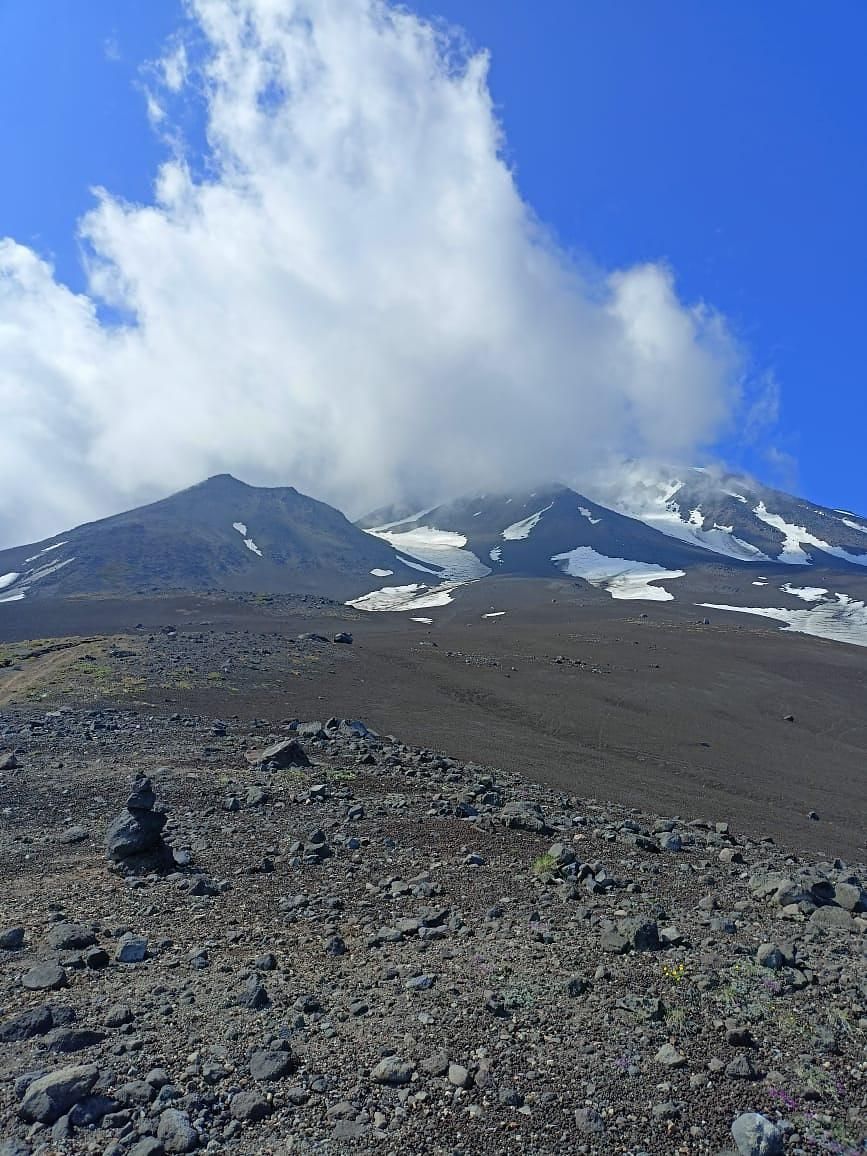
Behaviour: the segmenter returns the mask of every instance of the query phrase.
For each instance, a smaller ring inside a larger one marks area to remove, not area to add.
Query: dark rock
[[[758,1078],[758,1074],[749,1055],[745,1053],[740,1053],[726,1066],[725,1071],[726,1076],[731,1079],[741,1079],[750,1080]]]
[[[63,969],[55,963],[49,962],[41,962],[33,966],[22,978],[22,985],[29,990],[55,990],[67,986],[67,976]]]
[[[74,845],[85,841],[88,836],[86,829],[78,825],[74,825],[63,830],[56,838],[57,842],[64,845]]]
[[[236,1002],[241,1006],[254,1010],[261,1010],[270,1004],[270,998],[266,989],[254,974],[247,981]]]
[[[187,1114],[175,1108],[167,1108],[160,1114],[157,1137],[161,1142],[166,1153],[186,1153],[195,1150],[199,1144],[199,1135],[193,1127]]]
[[[142,937],[130,936],[124,938],[119,942],[115,957],[118,962],[128,964],[140,963],[146,959],[148,954],[148,940]]]
[[[11,927],[0,932],[0,950],[12,951],[21,949],[24,944],[25,931],[23,927]]]
[[[60,1027],[52,1030],[45,1036],[44,1041],[48,1050],[58,1053],[70,1053],[94,1046],[99,1043],[105,1038],[103,1033],[91,1029],[79,1028]]]
[[[294,1058],[290,1052],[267,1049],[254,1051],[250,1060],[250,1073],[253,1079],[263,1082],[268,1082],[281,1079],[293,1071],[296,1065]]]
[[[500,819],[504,826],[514,829],[543,834],[549,833],[550,831],[543,812],[538,804],[528,801],[517,801],[506,804],[500,811]]]
[[[232,1096],[229,1107],[231,1115],[234,1119],[246,1122],[256,1122],[265,1119],[273,1110],[270,1102],[257,1093],[249,1091],[241,1091]]]
[[[66,923],[58,923],[51,928],[45,938],[48,946],[57,950],[80,950],[92,946],[97,942],[96,937],[91,929],[78,924]]]
[[[398,1086],[410,1083],[414,1070],[414,1066],[411,1062],[403,1061],[398,1056],[393,1055],[384,1058],[377,1063],[371,1072],[371,1078],[375,1083]]]
[[[305,751],[297,739],[287,739],[273,744],[259,753],[255,760],[261,765],[267,763],[277,769],[283,769],[293,767],[309,767],[311,763]]]
[[[134,1018],[131,1009],[126,1005],[121,1003],[117,1003],[110,1006],[104,1017],[105,1025],[111,1028],[117,1028],[131,1022]]]
[[[575,1118],[576,1126],[581,1133],[588,1134],[600,1134],[604,1132],[604,1123],[601,1116],[595,1109],[583,1107],[575,1110]]]
[[[26,1120],[50,1125],[67,1113],[76,1103],[88,1096],[98,1079],[99,1071],[95,1065],[86,1065],[57,1070],[35,1080],[29,1084],[19,1107],[19,1114]]]
[[[128,1156],[163,1156],[166,1150],[161,1142],[152,1136],[146,1136],[141,1139],[128,1150]]]
[[[69,1121],[73,1128],[89,1127],[99,1122],[106,1116],[118,1110],[120,1104],[114,1099],[104,1095],[90,1095],[73,1106],[69,1113]]]
[[[773,1123],[761,1114],[750,1112],[739,1115],[732,1125],[731,1130],[739,1156],[780,1156],[784,1151],[783,1135]]]
[[[127,811],[150,811],[155,807],[156,798],[152,783],[149,777],[142,775],[138,775],[133,779],[129,796],[126,803]]]
[[[115,862],[156,851],[163,846],[162,831],[167,821],[167,816],[164,812],[142,810],[134,812],[123,811],[110,823],[106,833],[106,846],[108,857]]]
[[[26,1040],[35,1036],[44,1035],[51,1030],[54,1024],[51,1008],[47,1004],[23,1012],[12,1018],[0,1024],[0,1042],[14,1042]]]

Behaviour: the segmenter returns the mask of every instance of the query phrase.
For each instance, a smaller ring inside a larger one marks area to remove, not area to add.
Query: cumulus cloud
[[[189,0],[190,36],[174,39],[158,69],[163,88],[149,93],[149,107],[174,152],[155,176],[152,204],[128,205],[104,189],[80,227],[89,281],[86,295],[72,294],[38,255],[11,240],[0,242],[0,543],[36,539],[78,520],[114,511],[226,470],[252,482],[293,485],[355,513],[407,494],[432,496],[586,474],[611,454],[683,460],[720,437],[740,401],[741,355],[718,313],[677,299],[672,271],[659,263],[611,272],[577,265],[557,247],[521,196],[501,150],[501,133],[487,85],[487,58],[407,11],[378,0]],[[200,105],[207,131],[206,155],[183,145],[184,102]]]

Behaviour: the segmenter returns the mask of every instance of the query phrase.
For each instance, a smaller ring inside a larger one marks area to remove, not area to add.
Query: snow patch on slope
[[[857,522],[849,518],[843,517],[841,520],[846,526],[863,534],[867,535],[867,526]]]
[[[586,507],[579,505],[578,509],[581,516],[587,519],[591,524],[595,525],[601,523],[601,518],[594,518],[591,511]]]
[[[709,552],[747,562],[768,561],[767,557],[756,547],[734,535],[733,527],[714,524],[709,528],[704,527],[704,517],[698,505],[685,515],[675,498],[684,484],[679,478],[671,478],[666,481],[653,481],[642,478],[633,480],[629,489],[606,493],[601,499],[601,503],[668,536],[702,548]],[[746,502],[741,495],[733,494],[737,499]]]
[[[375,568],[370,571],[372,576],[377,577],[387,577],[393,575],[393,571],[379,568]]]
[[[835,601],[825,600],[818,606],[802,609],[784,609],[760,607],[744,607],[707,603],[699,604],[706,608],[764,617],[784,623],[784,630],[861,646],[867,646],[867,605],[862,601],[856,601],[844,594],[835,594]]]
[[[347,602],[346,605],[362,610],[373,612],[403,612],[447,605],[453,601],[452,593],[464,584],[460,582],[453,582],[434,587],[429,587],[423,584],[414,584],[392,587],[384,587]]]
[[[787,593],[807,602],[812,602],[821,601],[828,592],[826,588],[802,587],[794,587],[788,582],[779,587],[783,592]]]
[[[522,540],[528,538],[533,529],[536,527],[543,514],[552,508],[554,503],[552,501],[549,505],[538,511],[532,515],[505,528],[502,532],[502,536],[504,540]]]
[[[247,525],[241,522],[234,522],[232,526],[242,537],[246,548],[260,557],[264,557],[252,537],[247,537],[248,531]]]
[[[460,533],[423,526],[406,531],[399,531],[383,527],[371,528],[365,532],[387,542],[402,553],[441,569],[441,577],[447,582],[470,581],[490,574],[490,568],[484,565],[474,553],[466,549],[467,538]]]
[[[4,575],[0,580],[0,602],[12,602],[24,599],[31,586],[35,583],[57,572],[73,562],[75,557],[55,562],[51,561],[38,567],[23,575],[17,573]],[[47,551],[43,551],[33,557],[39,557]]]
[[[605,589],[616,599],[666,601],[673,600],[673,595],[662,587],[649,585],[653,582],[686,576],[684,570],[668,570],[658,565],[618,558],[610,558],[599,554],[590,547],[583,546],[571,551],[553,556],[551,561],[564,563],[561,568],[570,576],[581,577],[591,585]]]
[[[66,545],[68,540],[64,540],[48,546],[44,548],[36,554],[25,559],[25,563],[29,563],[35,561],[42,556],[63,546]]]
[[[867,566],[867,554],[853,554],[841,547],[833,546],[814,535],[804,527],[786,521],[782,516],[768,512],[764,502],[760,501],[753,511],[759,520],[781,532],[784,537],[783,549],[776,561],[798,565],[807,565],[813,562],[812,556],[803,549],[804,544],[812,546],[834,556],[856,565]]]

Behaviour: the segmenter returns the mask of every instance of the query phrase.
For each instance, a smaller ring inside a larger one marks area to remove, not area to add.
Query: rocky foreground
[[[867,873],[862,865],[809,861],[754,835],[730,830],[725,816],[657,818],[574,796],[373,734],[360,722],[226,721],[125,711],[25,708],[0,712],[0,1152],[154,1156],[195,1151],[245,1153],[372,1151],[388,1153],[788,1154],[861,1153],[867,1150]]]

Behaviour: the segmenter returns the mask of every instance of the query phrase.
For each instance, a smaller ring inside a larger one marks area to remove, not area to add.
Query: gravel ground
[[[600,799],[581,798],[495,768],[462,762],[337,719],[225,718],[145,707],[64,706],[42,699],[0,710],[0,869],[4,883],[0,945],[0,1154],[98,1153],[102,1156],[147,1156],[186,1151],[250,1154],[295,1152],[671,1154],[864,1152],[867,1111],[867,873],[863,864],[824,860],[729,826],[726,815],[652,815]],[[139,833],[163,810],[168,822],[146,851],[123,857],[118,831]],[[315,643],[298,642],[299,678]],[[340,664],[352,650],[331,645],[327,662]]]

